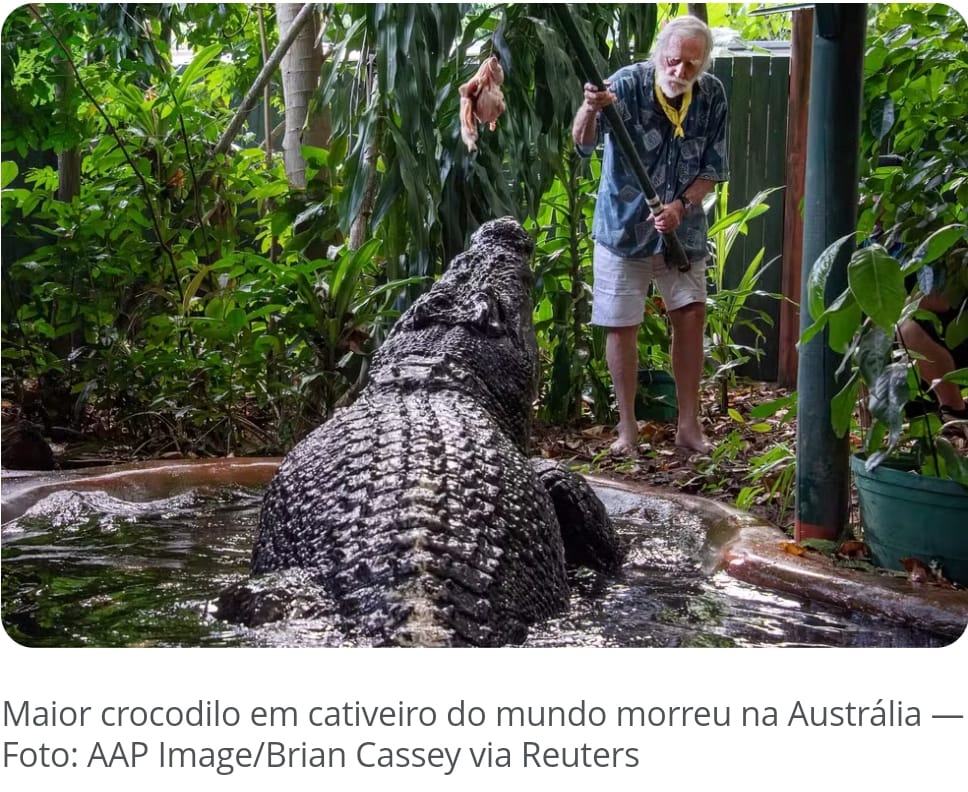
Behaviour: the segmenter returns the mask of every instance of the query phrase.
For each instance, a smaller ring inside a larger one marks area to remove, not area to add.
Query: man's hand
[[[597,113],[607,106],[615,102],[617,99],[616,95],[607,89],[609,83],[605,82],[606,90],[599,90],[593,83],[585,83],[584,88],[584,98],[585,104]]]
[[[663,204],[661,212],[654,219],[656,230],[663,234],[675,232],[681,223],[685,213],[685,209],[681,201],[677,199],[668,204]]]
[[[597,135],[597,115],[605,107],[616,101],[617,97],[607,89],[599,91],[593,83],[585,83],[584,88],[584,101],[579,107],[573,123],[572,136],[576,146],[590,146],[595,144]]]

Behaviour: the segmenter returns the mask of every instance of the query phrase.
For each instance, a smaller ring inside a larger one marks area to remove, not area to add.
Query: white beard
[[[693,87],[695,80],[685,80],[659,74],[659,86],[665,96],[669,98],[675,98],[684,94]]]

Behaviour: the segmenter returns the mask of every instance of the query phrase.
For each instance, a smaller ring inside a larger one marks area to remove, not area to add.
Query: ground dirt
[[[544,456],[558,459],[586,472],[593,472],[666,490],[699,495],[736,506],[738,496],[742,507],[786,529],[792,526],[793,457],[796,437],[795,409],[781,408],[770,417],[760,418],[752,414],[755,408],[775,403],[791,396],[791,391],[768,383],[748,382],[729,389],[726,413],[722,412],[717,391],[711,388],[704,393],[703,428],[714,448],[711,454],[700,454],[675,447],[675,424],[652,421],[639,421],[640,443],[638,458],[614,458],[608,450],[615,437],[612,427],[588,422],[568,427],[536,425],[533,434],[534,450]],[[776,459],[763,461],[768,453]]]

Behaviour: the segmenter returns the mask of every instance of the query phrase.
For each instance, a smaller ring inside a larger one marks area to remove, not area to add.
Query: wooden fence
[[[729,210],[742,208],[762,189],[784,185],[786,174],[786,146],[790,59],[788,52],[776,51],[764,53],[744,50],[716,58],[711,71],[723,82],[729,104]],[[763,261],[771,263],[759,282],[758,289],[779,294],[782,290],[784,211],[784,189],[768,196],[769,211],[752,222],[747,236],[738,236],[726,264],[724,286],[728,289],[737,285],[748,264],[761,248],[765,249]],[[780,304],[778,300],[767,298],[751,298],[747,304],[770,314],[774,323],[772,327],[763,327],[765,339],[759,343],[764,355],[740,368],[741,373],[758,380],[775,381],[778,373]],[[733,335],[739,343],[755,344],[753,332],[740,327]]]

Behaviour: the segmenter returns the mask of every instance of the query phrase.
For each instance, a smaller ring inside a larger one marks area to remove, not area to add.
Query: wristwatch
[[[690,211],[694,205],[685,195],[681,195],[678,200],[682,203],[685,214],[686,213],[691,212]]]

